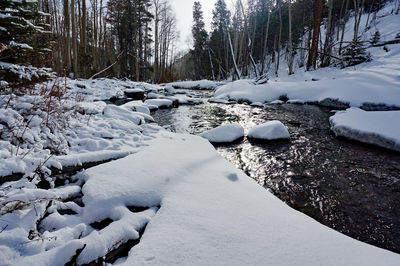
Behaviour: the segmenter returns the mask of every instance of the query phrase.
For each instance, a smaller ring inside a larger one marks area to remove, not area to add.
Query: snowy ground
[[[34,234],[30,242],[25,236],[30,235],[32,220],[38,220],[34,210],[2,215],[1,226],[9,225],[0,235],[1,261],[11,265],[43,264],[52,265],[62,265],[78,253],[76,260],[78,264],[88,263],[107,254],[110,250],[131,240],[138,239],[147,223],[146,229],[138,244],[130,250],[128,257],[120,259],[119,263],[129,265],[208,265],[212,264],[235,265],[249,264],[254,265],[311,265],[323,263],[329,265],[397,265],[400,255],[368,245],[343,235],[290,208],[222,158],[207,141],[195,136],[176,134],[160,131],[155,139],[148,142],[149,146],[128,157],[92,168],[76,176],[77,183],[46,191],[25,188],[24,198],[19,192],[7,199],[26,202],[35,198],[55,199],[48,210],[48,215],[40,220],[43,240]],[[83,206],[61,200],[80,192],[79,184],[83,184]],[[93,224],[111,218],[108,225],[99,228]],[[38,212],[47,205],[39,201],[36,206]],[[65,214],[65,209],[73,210],[75,213]]]

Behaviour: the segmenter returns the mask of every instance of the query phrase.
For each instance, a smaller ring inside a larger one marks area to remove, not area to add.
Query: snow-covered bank
[[[392,66],[375,66],[365,67],[359,70],[347,70],[342,73],[338,73],[333,77],[328,76],[317,81],[306,81],[302,80],[286,81],[272,81],[267,84],[258,85],[249,80],[241,80],[227,84],[217,89],[214,95],[216,99],[255,102],[261,102],[265,103],[277,100],[283,95],[292,100],[299,100],[305,102],[318,102],[325,106],[327,101],[335,100],[355,107],[359,107],[372,104],[377,105],[381,104],[390,107],[395,107],[400,108],[400,81],[398,77],[400,74],[400,63],[394,69]],[[400,62],[400,51],[396,58]],[[335,102],[330,105],[335,108]]]
[[[384,111],[369,112],[355,108],[350,108],[345,111],[339,112],[330,118],[331,128],[336,136],[342,136],[354,140],[383,147],[389,149],[400,151],[400,111],[390,111],[382,112]]]
[[[82,176],[86,182],[83,189],[85,207],[77,218],[89,223],[110,217],[115,221],[101,231],[87,235],[84,230],[82,240],[73,240],[72,236],[66,243],[76,241],[88,244],[76,260],[80,263],[90,262],[96,254],[101,256],[103,249],[91,241],[96,238],[91,234],[109,235],[113,231],[117,242],[121,230],[116,225],[124,224],[124,228],[135,227],[136,222],[120,214],[128,206],[161,206],[157,212],[144,214],[149,223],[139,244],[131,249],[124,265],[213,265],[217,264],[230,265],[320,265],[397,265],[400,259],[400,255],[371,246],[350,238],[324,226],[303,214],[292,209],[264,189],[221,157],[207,141],[195,136],[163,133],[146,148],[131,156],[87,170]],[[128,234],[123,240],[138,238],[136,234]],[[60,232],[56,231],[48,235],[53,236]]]
[[[225,84],[225,82],[221,82],[206,80],[199,80],[197,81],[183,81],[168,83],[167,85],[177,89],[211,89],[209,90],[215,89],[220,86]]]

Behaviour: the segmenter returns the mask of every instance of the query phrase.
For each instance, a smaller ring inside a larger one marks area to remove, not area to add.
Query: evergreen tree
[[[209,72],[208,70],[209,68],[207,62],[208,54],[207,49],[207,45],[208,35],[204,27],[205,27],[203,17],[203,13],[201,9],[201,3],[196,1],[193,7],[193,19],[192,34],[194,42],[193,45],[193,50],[191,50],[191,54],[194,60],[195,64],[194,74],[196,79],[199,79],[207,77]]]
[[[342,67],[344,67],[353,66],[371,60],[371,56],[370,55],[366,50],[366,48],[364,42],[359,39],[361,38],[355,38],[345,49],[342,56]]]
[[[223,62],[225,63],[225,67],[228,68],[229,64],[228,65],[229,60],[228,41],[226,37],[226,28],[230,23],[230,13],[226,6],[225,0],[219,0],[215,3],[215,7],[213,11],[213,17],[211,27],[212,25],[212,30],[210,38],[209,45],[212,50],[215,57],[213,61],[215,65],[221,64]],[[226,76],[223,77],[226,78]]]
[[[50,46],[49,29],[51,26],[45,23],[45,18],[51,15],[39,11],[38,6],[38,2],[34,0],[23,0],[19,1],[11,0],[2,0],[0,3],[0,46],[4,47],[0,50],[0,61],[12,63],[41,66],[46,62],[46,58],[51,51]]]
[[[376,31],[370,42],[372,45],[377,44],[380,40],[380,38],[381,36],[379,31]]]

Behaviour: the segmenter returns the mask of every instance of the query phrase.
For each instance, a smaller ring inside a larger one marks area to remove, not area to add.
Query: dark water
[[[333,113],[328,109],[315,106],[287,104],[279,105],[267,105],[262,108],[239,104],[229,105],[207,103],[195,106],[183,106],[173,109],[156,111],[153,116],[158,124],[169,127],[175,132],[197,134],[224,123],[237,122],[243,126],[246,133],[254,125],[276,119],[284,123],[292,136],[289,142],[251,143],[247,139],[235,144],[216,147],[217,151],[259,183],[289,205],[334,229],[359,240],[400,253],[400,154],[374,147],[335,138],[329,129],[329,118]]]

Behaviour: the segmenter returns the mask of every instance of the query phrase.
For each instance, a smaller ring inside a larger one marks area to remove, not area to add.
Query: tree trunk
[[[342,50],[342,46],[344,37],[346,21],[345,20],[345,16],[344,16],[342,24],[342,30],[341,39],[340,41],[338,54],[341,55]],[[344,14],[346,14],[348,9],[349,0],[346,0],[346,5],[344,10]]]
[[[82,9],[81,13],[82,15],[81,20],[81,24],[80,39],[81,45],[84,55],[86,54],[86,32],[87,28],[86,23],[86,2],[85,0],[82,0]]]
[[[159,40],[158,26],[159,22],[159,0],[154,0],[154,6],[155,10],[154,15],[155,16],[154,21],[154,73],[153,80],[156,84],[158,81],[158,72],[159,56],[158,52]]]
[[[278,6],[279,18],[279,23],[280,21],[279,27],[279,31],[277,47],[277,58],[276,62],[275,75],[278,76],[279,67],[280,61],[280,52],[282,29],[282,18],[281,5],[280,1],[276,4],[280,5]]]
[[[322,62],[322,66],[326,67],[330,65],[330,56],[329,56],[331,53],[333,33],[332,20],[332,14],[333,4],[333,0],[329,0],[329,6],[328,19],[326,32],[324,46],[323,55],[321,60]]]
[[[235,73],[237,76],[239,80],[240,78],[240,73],[238,69],[236,61],[233,50],[230,34],[228,26],[226,24],[226,30],[227,34],[230,47],[231,54],[234,66]]]
[[[288,3],[289,28],[289,41],[288,39],[289,45],[289,52],[288,67],[289,69],[288,74],[291,75],[293,74],[293,52],[292,35],[292,23],[291,6],[291,0],[289,0]]]
[[[77,43],[77,39],[75,17],[75,0],[71,0],[71,19],[72,37],[73,56],[73,67],[74,77],[76,78],[78,75],[78,60]]]
[[[322,18],[323,4],[323,0],[315,0],[314,22],[313,32],[313,36],[312,40],[311,51],[310,49],[307,65],[307,71],[308,69],[309,71],[312,66],[315,70],[316,68],[316,57],[318,49],[319,36],[320,32],[320,26]]]
[[[69,8],[69,4],[68,0],[64,0],[64,20],[65,40],[65,53],[64,51],[65,56],[64,67],[68,69],[71,67],[71,59],[70,50],[71,52],[70,45],[70,23]]]
[[[262,61],[262,70],[264,73],[265,65],[265,60],[267,47],[268,39],[269,30],[270,20],[271,15],[269,11],[268,9],[268,12],[267,25],[265,35],[263,48]]]

